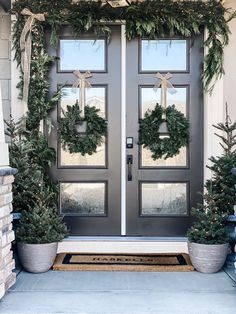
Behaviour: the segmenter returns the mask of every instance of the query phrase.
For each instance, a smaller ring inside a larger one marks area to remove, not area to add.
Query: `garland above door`
[[[44,14],[44,19],[35,17],[35,23],[34,30],[38,29],[36,42],[41,40],[39,37],[44,37],[43,27],[50,26],[52,30],[51,41],[52,45],[56,46],[58,42],[59,30],[62,25],[69,24],[73,29],[74,34],[78,35],[87,31],[93,31],[97,36],[106,34],[110,36],[110,30],[106,23],[109,21],[114,21],[121,20],[126,22],[126,33],[128,39],[143,37],[153,39],[162,37],[167,35],[172,36],[176,34],[186,37],[193,37],[200,33],[202,26],[206,27],[208,31],[208,37],[204,44],[209,49],[205,59],[205,63],[203,75],[203,80],[206,90],[212,91],[215,81],[224,73],[223,62],[224,47],[228,44],[230,32],[228,22],[235,17],[235,13],[222,5],[223,1],[217,0],[202,1],[202,0],[195,1],[189,0],[184,1],[162,0],[143,1],[133,2],[128,6],[115,8],[104,1],[90,1],[56,0],[52,2],[47,0],[17,0],[13,5],[12,12],[17,13],[17,21],[15,24],[13,37],[16,50],[16,58],[20,62],[21,53],[20,44],[20,37],[26,21],[33,16],[21,14],[26,7],[34,14]]]

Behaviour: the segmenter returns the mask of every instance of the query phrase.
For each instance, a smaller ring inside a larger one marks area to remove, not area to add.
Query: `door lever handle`
[[[133,155],[127,155],[127,159],[128,171],[128,178],[127,176],[128,181],[132,181],[132,169],[133,159]]]

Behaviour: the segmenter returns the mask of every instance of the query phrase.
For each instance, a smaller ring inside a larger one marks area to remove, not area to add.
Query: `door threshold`
[[[58,249],[58,253],[68,252],[75,253],[73,252],[90,253],[188,253],[187,244],[187,237],[105,237],[90,237],[76,236],[72,236],[59,243]]]
[[[159,241],[172,242],[186,242],[188,238],[184,237],[139,237],[121,236],[70,236],[67,238],[63,240],[66,241],[93,241],[118,242],[143,242],[147,242],[151,241],[155,242]]]

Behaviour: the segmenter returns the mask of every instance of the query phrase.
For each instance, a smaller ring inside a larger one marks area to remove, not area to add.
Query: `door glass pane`
[[[65,167],[69,166],[88,167],[105,167],[106,163],[106,158],[105,154],[106,150],[106,146],[104,142],[102,145],[97,147],[97,152],[92,155],[87,154],[83,156],[79,153],[74,153],[72,154],[67,151],[66,151],[61,147],[60,165]]]
[[[105,201],[105,183],[60,183],[60,210],[62,214],[68,214],[92,216],[97,215],[105,215],[106,210]]]
[[[145,148],[142,145],[141,150],[141,157],[142,167],[185,167],[187,164],[187,152],[186,147],[182,147],[179,154],[173,157],[169,158],[166,159],[162,158],[155,160],[154,161],[152,157],[152,153],[149,149]]]
[[[87,88],[85,92],[86,100],[86,105],[90,106],[90,107],[94,106],[101,111],[97,112],[101,117],[106,118],[106,87],[98,87],[94,86],[90,88]],[[78,100],[79,100],[80,90],[79,88],[63,87],[62,90],[63,95],[60,103],[61,107],[65,112],[67,105],[74,105],[77,99]]]
[[[153,87],[142,87],[141,90],[141,117],[143,118],[146,111],[148,110],[152,111],[155,107],[158,102],[160,105],[161,98],[161,90],[160,88],[155,91],[154,91]],[[175,105],[176,109],[180,111],[186,116],[187,110],[187,88],[185,87],[175,87],[176,92],[175,94],[167,93],[167,104],[168,106]]]
[[[73,71],[78,69],[82,71],[90,70],[93,71],[106,71],[105,62],[105,47],[106,43],[104,39],[94,40],[96,39],[75,39],[77,40],[69,39],[60,39],[60,71]]]
[[[91,107],[93,106],[100,110],[98,113],[100,117],[106,118],[106,88],[104,87],[95,87],[87,89],[86,90],[86,94],[85,92],[86,98],[86,104]]]
[[[141,193],[142,197],[141,208],[141,215],[187,215],[187,183],[141,183]]]
[[[153,160],[151,156],[151,151],[146,148],[141,147],[141,167],[182,167],[187,166],[187,151],[186,147],[181,147],[179,155],[167,159],[163,159]],[[141,117],[143,118],[145,114],[148,110],[152,111],[155,107],[156,103],[160,103],[161,92],[160,89],[154,91],[152,87],[141,87]],[[187,87],[175,87],[177,93],[173,94],[167,93],[167,102],[169,106],[174,104],[177,110],[181,111],[186,117],[187,113]]]
[[[106,149],[105,138],[103,143],[97,148],[97,152],[92,155],[87,155],[83,156],[79,153],[75,153],[71,154],[67,151],[60,147],[60,166],[70,166],[101,167],[105,167],[106,163]],[[106,117],[106,87],[93,87],[86,90],[86,104],[89,106],[94,106],[100,110],[99,115],[104,118]],[[78,100],[80,91],[79,88],[73,89],[69,87],[62,88],[63,96],[60,103],[60,108],[66,111],[67,106],[75,104],[76,100]],[[60,109],[60,115],[64,114]]]
[[[187,40],[172,39],[172,40],[163,39],[161,40],[141,40],[141,71],[153,71],[151,72],[160,71],[187,71]]]

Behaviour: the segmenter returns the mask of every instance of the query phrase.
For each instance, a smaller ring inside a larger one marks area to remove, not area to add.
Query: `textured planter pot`
[[[51,268],[56,257],[58,244],[57,242],[53,242],[55,243],[39,244],[28,244],[18,243],[17,245],[19,258],[25,270],[32,273],[40,273],[48,271]]]
[[[191,261],[195,269],[200,272],[205,273],[215,273],[219,271],[223,266],[225,262],[228,251],[228,247],[229,247],[228,243],[226,244],[212,245],[193,243],[188,242],[188,246],[189,254]]]

